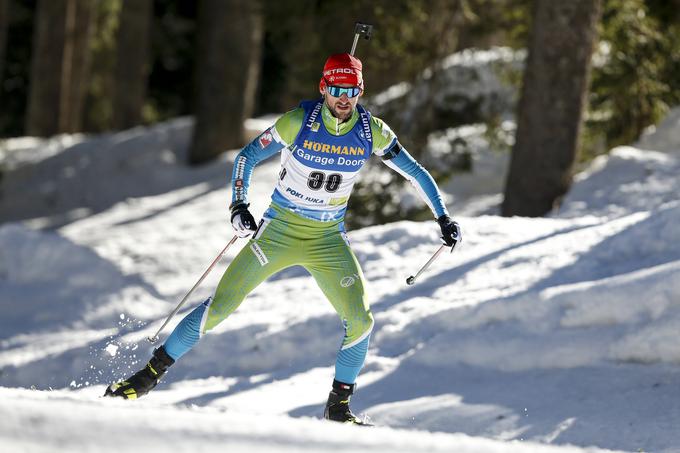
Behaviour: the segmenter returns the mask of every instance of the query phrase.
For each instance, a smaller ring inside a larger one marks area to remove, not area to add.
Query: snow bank
[[[617,147],[608,154],[597,157],[586,171],[576,176],[575,182],[556,215],[563,218],[571,218],[585,215],[620,216],[639,211],[645,211],[657,209],[665,203],[677,200],[680,192],[680,180],[677,176],[680,169],[680,153],[668,153],[646,150],[630,147]]]
[[[385,119],[399,130],[411,127],[419,122],[424,111],[433,108],[436,115],[428,117],[430,130],[444,129],[453,125],[474,123],[497,117],[508,119],[512,116],[517,99],[517,91],[513,84],[522,69],[526,55],[526,51],[516,51],[506,47],[495,47],[487,50],[467,49],[447,57],[435,68],[426,68],[417,82],[412,85],[400,83],[368,99],[367,104],[373,113]]]
[[[69,149],[40,161],[45,171],[59,160],[64,168],[77,168],[81,159],[102,144],[110,147],[87,172],[109,180],[99,186],[92,180],[93,205],[102,210],[51,231],[33,231],[27,224],[7,223],[0,228],[0,378],[1,444],[11,450],[44,451],[144,446],[142,438],[167,439],[180,450],[230,448],[256,450],[324,451],[343,447],[381,451],[552,451],[552,447],[511,441],[521,439],[545,444],[578,445],[563,450],[585,451],[591,444],[602,448],[671,452],[679,448],[677,383],[680,378],[680,237],[679,163],[673,119],[644,140],[669,147],[663,151],[624,146],[597,160],[576,182],[560,213],[544,219],[458,216],[465,240],[452,254],[443,254],[413,287],[404,283],[440,246],[435,222],[398,222],[349,232],[350,240],[369,283],[369,295],[376,320],[369,356],[352,404],[356,411],[369,413],[377,423],[430,433],[375,429],[366,434],[313,420],[320,415],[332,379],[334,358],[343,333],[341,322],[311,277],[300,268],[290,268],[259,286],[237,311],[172,368],[165,381],[138,405],[97,399],[106,384],[142,367],[153,347],[143,339],[154,331],[231,237],[224,180],[230,157],[197,170],[170,164],[158,167],[159,143],[175,146],[185,138],[188,124],[182,120],[144,131],[88,139],[80,143],[82,153]],[[261,215],[277,176],[276,161],[256,168],[252,197],[254,214]],[[172,323],[210,294],[227,262],[246,242],[240,241]],[[488,440],[440,434],[431,431],[461,432]],[[58,392],[30,392],[19,387],[56,388]],[[66,196],[78,186],[67,184],[58,190]],[[124,155],[126,173],[116,155]]]
[[[650,127],[643,135],[635,146],[642,149],[648,149],[677,154],[680,149],[680,107],[674,107],[660,123],[659,125]]]
[[[658,126],[649,128],[635,146],[623,146],[615,148],[605,155],[597,157],[586,170],[576,176],[574,184],[556,215],[563,218],[572,218],[585,215],[620,216],[639,211],[654,211],[667,203],[679,200],[680,188],[680,114],[680,107],[670,110],[668,115]]]
[[[195,184],[206,179],[205,172],[178,172],[174,162],[185,159],[192,123],[189,119],[182,118],[148,128],[140,127],[117,133],[88,138],[65,148],[60,152],[29,165],[20,165],[16,170],[6,173],[2,181],[2,196],[0,200],[0,218],[6,221],[59,215],[63,218],[50,221],[59,224],[103,210],[129,197],[161,193],[182,184]]]
[[[297,452],[334,453],[338,451],[407,452],[514,453],[565,453],[585,451],[572,447],[554,447],[531,443],[509,443],[469,437],[461,434],[455,435],[400,431],[387,428],[364,429],[307,419],[296,419],[268,416],[253,416],[201,409],[142,404],[134,407],[127,404],[74,397],[62,392],[34,392],[0,388],[3,404],[0,408],[0,416],[4,422],[0,426],[0,437],[3,446],[9,451],[36,452],[110,452],[169,449],[175,452],[276,452]],[[591,452],[603,451],[592,447]]]

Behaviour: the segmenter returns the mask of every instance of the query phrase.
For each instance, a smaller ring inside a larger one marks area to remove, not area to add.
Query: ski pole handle
[[[167,325],[170,321],[177,313],[195,290],[202,282],[229,249],[237,240],[239,236],[235,235],[214,260],[208,268],[175,308],[168,316],[165,321],[155,334],[146,338],[151,343],[158,341],[158,337],[161,332]]]
[[[409,276],[406,280],[407,285],[413,285],[418,277],[429,267],[442,252],[445,248],[450,247],[443,243],[439,248],[427,262],[415,275]],[[453,251],[455,245],[450,249]]]

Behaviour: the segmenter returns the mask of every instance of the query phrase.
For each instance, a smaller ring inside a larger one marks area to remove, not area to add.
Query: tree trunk
[[[89,68],[89,43],[92,4],[87,0],[39,0],[37,9],[31,70],[26,131],[29,135],[49,136],[61,132],[77,132],[80,128]]]
[[[30,135],[47,136],[57,133],[59,129],[60,93],[62,66],[67,5],[68,1],[52,0],[39,0],[35,20],[29,93],[28,109],[26,121],[26,133]]]
[[[92,30],[93,14],[93,3],[88,0],[69,0],[65,26],[65,36],[61,80],[61,93],[59,123],[59,132],[72,133],[82,131],[83,113],[89,79],[91,54],[89,49]]]
[[[195,117],[196,121],[189,159],[190,163],[196,164],[212,160],[225,150],[241,147],[245,142],[243,121],[253,112],[257,82],[260,68],[260,61],[263,33],[261,5],[259,1],[247,0],[202,0],[199,6],[196,81]]]
[[[571,185],[573,165],[577,155],[582,114],[588,85],[592,50],[597,33],[596,26],[600,16],[601,0],[572,0],[563,2],[551,0],[536,0],[534,7],[533,25],[518,114],[517,134],[506,184],[502,212],[504,216],[541,216],[558,206]]]
[[[147,81],[149,66],[148,62],[153,4],[153,0],[123,0],[117,39],[115,79],[113,106],[113,128],[118,129],[125,129],[140,124],[142,119],[142,110],[146,95]]]
[[[8,30],[9,24],[9,0],[0,0],[0,85],[2,84],[4,71],[6,50]]]

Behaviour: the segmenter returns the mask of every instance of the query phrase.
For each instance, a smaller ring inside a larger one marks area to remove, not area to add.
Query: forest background
[[[0,0],[0,137],[34,136],[47,137],[63,133],[98,134],[161,122],[179,116],[194,116],[195,124],[187,165],[198,165],[213,160],[226,150],[239,148],[252,138],[245,135],[244,119],[293,109],[300,100],[316,97],[321,66],[329,54],[350,50],[356,21],[374,24],[372,40],[359,42],[357,54],[363,61],[366,86],[364,102],[371,107],[376,95],[399,83],[456,83],[435,77],[446,56],[467,49],[487,49],[501,46],[529,52],[522,73],[505,75],[521,94],[516,107],[516,133],[507,150],[513,152],[501,211],[503,215],[542,216],[558,205],[571,183],[571,176],[580,164],[621,144],[631,143],[680,101],[680,0],[576,0],[569,2],[546,0],[323,1],[183,0]],[[482,122],[490,139],[498,135],[502,119],[496,113],[443,112],[431,98],[417,114],[417,124],[401,124],[397,115],[375,109],[397,132],[401,141],[417,158],[423,158],[428,136],[435,130]],[[423,219],[428,213],[422,208],[404,212],[393,207],[399,202],[387,193],[372,199],[358,186],[348,222],[357,225],[407,218]],[[444,160],[431,170],[439,183],[471,168],[464,149],[461,158]],[[439,87],[430,90],[434,99],[443,90]]]

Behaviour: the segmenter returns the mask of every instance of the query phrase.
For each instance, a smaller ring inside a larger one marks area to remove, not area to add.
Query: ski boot
[[[146,394],[156,386],[169,367],[175,362],[166,352],[163,346],[154,350],[152,357],[144,368],[136,373],[126,380],[111,384],[107,389],[104,396],[115,397],[121,397],[125,399],[136,399]]]
[[[355,388],[355,384],[346,384],[334,379],[333,384],[333,390],[329,393],[329,397],[324,410],[324,418],[328,420],[365,426],[373,426],[369,423],[359,418],[350,411],[349,402]]]

